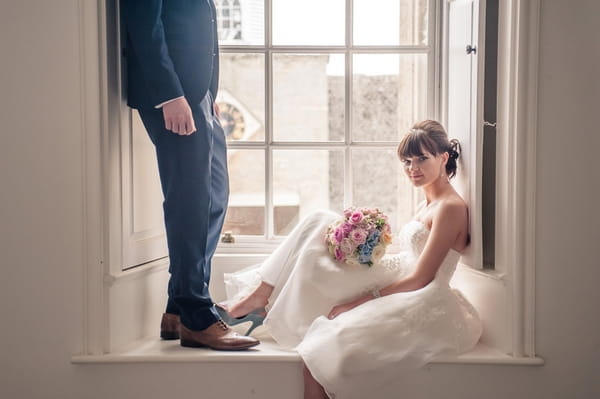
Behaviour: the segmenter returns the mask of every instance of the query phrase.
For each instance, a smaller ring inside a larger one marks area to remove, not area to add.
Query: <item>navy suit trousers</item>
[[[209,91],[200,104],[190,104],[197,131],[188,136],[181,136],[166,130],[161,109],[140,109],[139,114],[156,149],[161,183],[164,196],[164,216],[170,261],[167,312],[181,315],[181,324],[193,330],[203,330],[220,318],[214,307],[209,291],[209,283],[211,271],[211,260],[217,246],[227,207],[229,191],[227,165],[226,142],[223,129],[213,111],[213,100]]]

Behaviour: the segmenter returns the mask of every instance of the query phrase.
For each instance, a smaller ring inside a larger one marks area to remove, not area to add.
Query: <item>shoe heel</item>
[[[262,325],[265,317],[261,315],[253,313],[252,313],[247,316],[246,321],[251,321],[252,324],[246,332],[245,335],[248,336],[251,334],[254,329]]]
[[[254,321],[252,321],[252,324],[248,330],[246,331],[245,336],[250,336],[250,335],[254,329],[261,325],[263,323],[258,323]]]

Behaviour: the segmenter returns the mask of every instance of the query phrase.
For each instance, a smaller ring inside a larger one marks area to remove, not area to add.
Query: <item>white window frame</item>
[[[512,357],[512,361],[487,361],[483,358],[481,363],[524,364],[542,364],[542,360],[536,357],[534,337],[535,287],[535,217],[534,213],[536,178],[537,89],[539,16],[540,0],[506,0],[501,2],[499,23],[498,112],[496,231],[496,270],[492,272],[469,269],[467,275],[478,281],[489,281],[500,297],[501,314],[490,328],[496,336],[497,347]],[[111,180],[115,178],[115,161],[111,156],[111,130],[116,128],[110,116],[109,97],[115,72],[109,62],[113,49],[107,46],[107,35],[110,30],[106,16],[106,1],[79,2],[82,91],[83,126],[82,163],[84,170],[84,223],[82,227],[84,248],[82,260],[82,301],[84,320],[81,355],[103,355],[114,350],[111,333],[115,327],[111,325],[117,317],[111,304],[120,299],[114,292],[115,282],[138,278],[145,279],[152,274],[151,268],[141,268],[128,272],[115,272],[115,266],[120,264],[119,253],[113,249],[119,245],[115,226],[114,192],[110,192]]]
[[[508,0],[500,2],[498,36],[498,83],[497,151],[496,194],[496,249],[495,270],[506,275],[511,331],[507,333],[511,336],[510,345],[506,345],[506,351],[517,357],[535,358],[535,266],[536,236],[535,225],[536,183],[536,160],[538,93],[539,22],[540,0]]]

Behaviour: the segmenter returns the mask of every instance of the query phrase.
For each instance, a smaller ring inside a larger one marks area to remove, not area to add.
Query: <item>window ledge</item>
[[[74,355],[71,360],[73,364],[88,364],[143,363],[216,363],[239,362],[300,362],[300,357],[296,352],[283,349],[269,337],[259,336],[262,344],[246,351],[216,351],[208,349],[192,349],[181,347],[178,341],[163,341],[152,337],[138,341],[130,347],[118,352],[101,355]],[[525,366],[540,366],[544,364],[544,359],[537,357],[512,357],[483,344],[478,344],[473,350],[459,356],[439,357],[428,365],[445,364],[514,365]]]

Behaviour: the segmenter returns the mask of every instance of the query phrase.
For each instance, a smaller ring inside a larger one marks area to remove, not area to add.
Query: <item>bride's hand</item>
[[[357,300],[354,301],[334,306],[327,316],[329,320],[333,319],[341,314],[350,310],[358,306],[363,303],[363,301]]]

